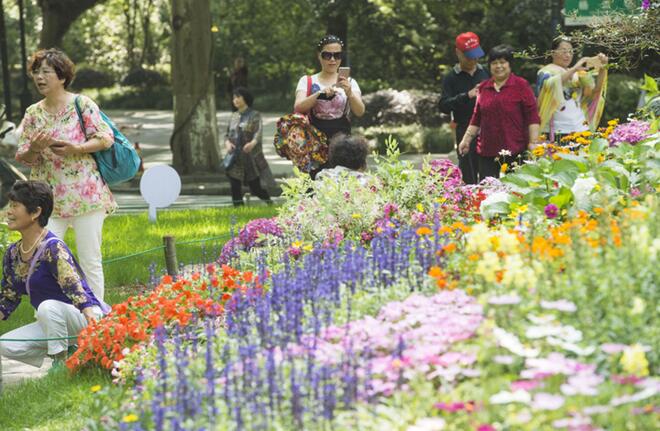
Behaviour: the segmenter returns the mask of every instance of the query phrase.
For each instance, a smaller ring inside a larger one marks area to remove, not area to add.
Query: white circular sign
[[[140,191],[142,196],[149,206],[149,221],[156,221],[156,208],[165,208],[175,202],[179,195],[181,190],[181,180],[176,170],[167,165],[158,165],[152,167],[145,171],[140,181]]]

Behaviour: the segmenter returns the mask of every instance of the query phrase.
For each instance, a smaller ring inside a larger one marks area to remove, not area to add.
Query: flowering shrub
[[[202,318],[206,316],[218,316],[224,312],[224,304],[236,289],[243,289],[246,283],[258,283],[258,279],[249,272],[242,273],[223,265],[221,272],[217,273],[215,265],[208,265],[206,274],[195,273],[188,278],[182,278],[175,281],[169,276],[163,277],[162,281],[151,293],[129,298],[124,302],[113,305],[110,313],[97,322],[93,322],[80,332],[78,339],[78,349],[68,360],[66,364],[68,368],[75,371],[87,363],[96,363],[104,368],[111,369],[130,352],[145,344],[155,329],[161,326],[175,324],[184,326],[189,324],[193,318]]]
[[[624,143],[635,144],[648,138],[650,126],[648,122],[637,120],[633,120],[627,123],[622,124],[615,128],[608,138],[610,145],[615,146]]]
[[[502,180],[510,189],[499,195],[495,202],[485,201],[481,207],[482,214],[485,218],[502,217],[517,218],[519,214],[518,208],[523,207],[538,216],[546,214],[547,205],[553,205],[557,209],[550,212],[549,218],[575,216],[579,210],[591,211],[593,207],[602,207],[609,211],[617,210],[626,205],[626,199],[637,199],[640,194],[652,192],[660,186],[657,163],[657,155],[660,148],[660,133],[646,134],[649,124],[636,121],[619,126],[614,120],[607,128],[597,133],[582,132],[566,137],[567,143],[573,142],[574,146],[541,145],[533,150],[534,159],[504,176]]]
[[[238,257],[240,251],[249,251],[255,247],[261,247],[270,243],[274,239],[283,237],[283,232],[275,217],[270,219],[259,219],[253,220],[248,223],[242,228],[237,236],[229,241],[225,244],[218,259],[218,263],[222,265],[229,264],[232,259]]]

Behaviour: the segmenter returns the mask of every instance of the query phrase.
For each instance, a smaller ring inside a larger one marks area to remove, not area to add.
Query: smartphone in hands
[[[349,78],[351,68],[349,67],[339,67],[338,72],[338,74],[340,77]]]

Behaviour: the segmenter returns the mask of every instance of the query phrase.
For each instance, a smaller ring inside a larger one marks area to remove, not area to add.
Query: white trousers
[[[46,355],[55,355],[67,350],[68,346],[76,344],[76,339],[45,341],[3,341],[7,339],[38,339],[77,336],[87,324],[85,317],[79,310],[72,305],[56,300],[45,300],[39,306],[36,314],[37,321],[8,332],[0,337],[0,354],[10,359],[17,360],[36,367],[41,367]],[[99,309],[96,314],[101,314]]]
[[[68,227],[72,227],[75,233],[78,260],[89,284],[90,288],[99,300],[103,300],[104,296],[104,279],[101,249],[103,224],[106,214],[104,210],[97,210],[79,216],[67,218],[60,218],[56,217],[50,218],[47,228],[51,231],[59,238],[63,240]]]

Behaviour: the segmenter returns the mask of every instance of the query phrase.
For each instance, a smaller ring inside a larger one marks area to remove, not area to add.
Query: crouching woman
[[[36,312],[37,321],[8,332],[0,337],[0,354],[8,358],[20,361],[37,367],[41,366],[46,355],[53,358],[54,364],[63,362],[66,358],[68,348],[76,343],[75,338],[86,325],[104,314],[101,308],[108,310],[107,306],[96,298],[90,289],[80,267],[65,243],[45,228],[53,209],[53,194],[48,184],[36,181],[20,181],[15,184],[8,195],[10,204],[7,214],[8,228],[20,232],[21,239],[8,247],[3,259],[3,274],[0,283],[0,319],[6,320],[20,303],[22,295],[27,295]],[[10,341],[13,339],[30,340],[26,341]]]

